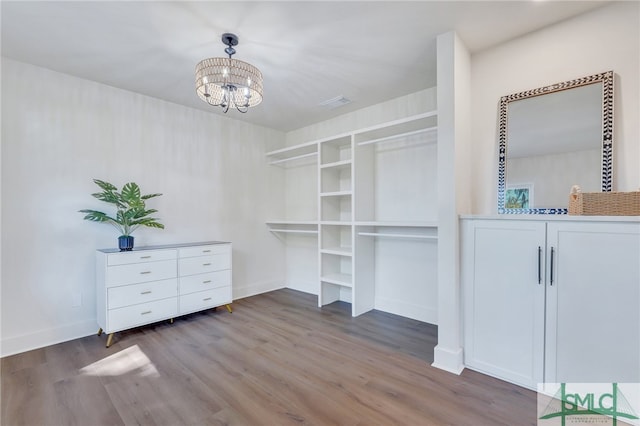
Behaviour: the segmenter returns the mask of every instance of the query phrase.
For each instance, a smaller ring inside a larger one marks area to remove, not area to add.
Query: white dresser
[[[96,289],[98,334],[108,333],[107,348],[112,344],[113,333],[162,320],[172,320],[178,316],[224,305],[231,312],[230,304],[232,300],[231,259],[232,253],[231,242],[213,242],[142,247],[126,252],[121,252],[116,249],[105,249],[96,251]]]

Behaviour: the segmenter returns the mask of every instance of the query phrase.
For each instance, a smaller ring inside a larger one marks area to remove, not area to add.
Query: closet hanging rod
[[[272,228],[268,230],[272,232],[287,233],[291,233],[310,234],[318,234],[318,231],[314,230],[304,230],[286,229]]]
[[[358,232],[358,235],[362,236],[381,237],[397,238],[420,239],[430,239],[437,240],[439,237],[431,235],[409,234],[399,234],[389,233],[367,232]]]

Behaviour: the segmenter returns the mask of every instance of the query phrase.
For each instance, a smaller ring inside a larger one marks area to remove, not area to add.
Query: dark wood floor
[[[430,367],[437,334],[435,326],[376,311],[352,319],[349,304],[338,303],[319,309],[314,296],[290,290],[281,290],[236,301],[233,315],[221,309],[179,318],[172,325],[165,322],[116,334],[112,347],[105,349],[105,336],[91,336],[2,359],[1,425],[110,425],[120,424],[169,425],[278,425],[299,424],[322,425],[524,425],[536,423],[536,396],[533,392],[469,370],[458,376]]]

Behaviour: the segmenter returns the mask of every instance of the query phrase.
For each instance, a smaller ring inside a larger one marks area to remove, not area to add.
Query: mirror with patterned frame
[[[568,193],[573,185],[579,185],[584,192],[612,191],[613,84],[614,78],[613,70],[602,73],[505,96],[500,99],[499,122],[498,214],[567,214]]]

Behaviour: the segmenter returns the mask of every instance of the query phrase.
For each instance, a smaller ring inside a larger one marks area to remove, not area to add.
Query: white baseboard
[[[441,345],[437,345],[434,350],[434,361],[431,366],[453,373],[457,375],[461,374],[465,367],[463,361],[463,351],[461,347],[454,350],[441,347]]]
[[[97,333],[99,327],[95,319],[80,322],[62,325],[57,327],[19,336],[3,339],[0,344],[0,356],[4,357],[60,343],[88,336]]]
[[[57,327],[43,330],[33,333],[7,338],[3,338],[0,342],[0,357],[4,357],[64,342],[88,336],[97,333],[99,327],[96,320],[93,319],[80,322],[62,325]],[[261,282],[238,288],[233,287],[233,295],[234,299],[239,299],[283,288],[285,287],[283,282],[279,281],[268,281],[266,282]]]
[[[306,293],[316,295],[318,294],[318,281],[301,281],[297,280],[294,282],[288,281],[286,284],[286,288],[292,289]]]
[[[376,298],[375,303],[375,309],[385,312],[424,322],[431,324],[437,325],[437,309],[422,306],[398,300],[382,298]]]
[[[234,285],[233,290],[233,299],[235,300],[260,294],[280,289],[285,288],[285,285],[283,281],[267,281],[263,282],[254,283],[240,287]]]

